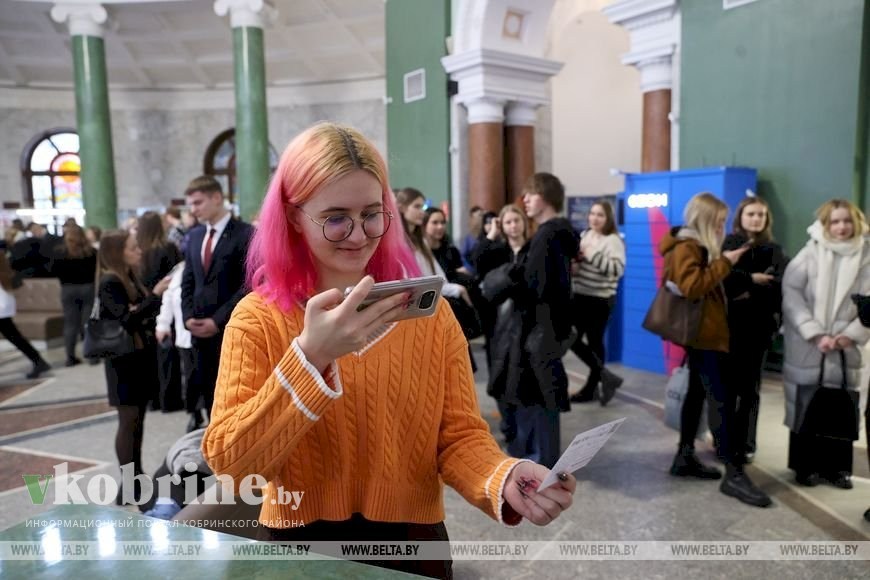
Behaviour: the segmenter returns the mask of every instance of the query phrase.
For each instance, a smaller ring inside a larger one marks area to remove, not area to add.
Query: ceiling
[[[215,15],[212,0],[189,0],[182,2],[161,2],[145,4],[104,5],[110,15],[105,37],[109,84],[114,89],[202,89],[231,87],[233,83],[233,48],[229,18]],[[384,0],[270,0],[278,14],[265,31],[267,85],[271,86],[313,84],[327,82],[381,77],[385,75]],[[50,15],[51,3],[0,0],[0,87],[56,88],[72,86],[72,57],[67,26],[53,21]]]

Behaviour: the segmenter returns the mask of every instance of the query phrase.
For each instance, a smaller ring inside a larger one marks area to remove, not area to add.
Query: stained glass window
[[[230,204],[236,203],[237,187],[236,177],[235,128],[230,128],[217,135],[207,149],[204,161],[204,173],[215,177],[221,184]],[[270,143],[269,148],[269,155],[270,171],[274,172],[278,163],[278,154]]]
[[[72,129],[61,129],[43,133],[32,140],[23,154],[22,172],[25,184],[24,206],[41,209],[82,210],[83,206],[80,174],[81,166],[79,155],[79,137]]]

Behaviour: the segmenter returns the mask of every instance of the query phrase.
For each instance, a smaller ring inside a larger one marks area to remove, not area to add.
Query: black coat
[[[481,291],[484,298],[494,311],[494,322],[489,343],[489,360],[490,364],[487,391],[490,396],[512,402],[517,401],[519,385],[525,381],[534,380],[529,371],[526,357],[523,354],[523,320],[522,311],[516,306],[516,300],[523,292],[522,265],[528,253],[528,242],[516,255],[506,243],[486,240],[478,246],[483,245],[482,251],[476,252],[476,264],[483,263],[485,275],[481,283]]]
[[[121,324],[134,338],[135,349],[132,353],[118,357],[105,359],[105,370],[109,400],[111,405],[144,405],[157,394],[156,355],[154,340],[155,319],[160,307],[160,297],[139,293],[131,300],[122,281],[112,273],[101,276],[98,293],[100,302],[99,315],[101,319],[119,320]],[[136,305],[135,310],[131,310],[131,305]]]
[[[182,261],[183,257],[179,249],[173,243],[167,243],[162,246],[153,248],[143,254],[141,272],[141,280],[146,289],[150,290],[154,288],[159,281],[170,273],[173,267]]]
[[[247,223],[231,218],[215,246],[208,272],[203,269],[201,250],[206,233],[206,228],[200,225],[192,230],[185,254],[185,268],[182,280],[182,313],[185,321],[191,318],[212,318],[221,332],[228,322],[234,307],[246,293],[245,278],[245,264],[249,242],[254,229]]]
[[[732,345],[743,347],[749,346],[763,350],[768,348],[772,336],[779,327],[781,319],[782,291],[782,280],[788,261],[780,245],[773,242],[764,242],[753,245],[734,266],[727,278],[723,281],[728,301],[728,322]],[[746,236],[739,234],[729,234],[723,244],[723,250],[727,251],[739,248],[750,241]],[[775,278],[768,286],[752,283],[751,274],[770,272]]]

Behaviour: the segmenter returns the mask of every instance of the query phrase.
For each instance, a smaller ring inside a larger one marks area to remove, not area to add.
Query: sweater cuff
[[[332,363],[326,373],[333,386],[328,385],[325,379],[308,360],[298,344],[298,337],[292,341],[288,350],[273,371],[278,381],[291,397],[294,404],[307,418],[313,421],[317,421],[329,404],[343,394],[342,387],[336,363]]]
[[[497,466],[492,474],[486,482],[485,487],[486,495],[490,502],[496,519],[502,524],[508,527],[515,527],[519,525],[523,518],[509,504],[505,505],[504,492],[505,485],[509,478],[510,474],[515,467],[521,463],[525,462],[534,463],[528,460],[512,458],[506,458]]]

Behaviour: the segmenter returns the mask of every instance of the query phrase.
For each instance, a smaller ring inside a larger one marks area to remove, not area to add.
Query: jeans
[[[516,438],[508,445],[508,453],[514,457],[528,459],[551,468],[556,462],[560,455],[560,410],[549,410],[540,405],[528,406],[521,406],[516,407]]]
[[[694,442],[698,429],[705,396],[708,402],[710,428],[715,441],[718,441],[720,455],[727,464],[743,463],[740,456],[746,437],[745,428],[741,434],[734,420],[734,397],[727,380],[728,364],[728,354],[720,352],[705,350],[689,349],[687,353],[690,374],[688,391],[685,397],[681,413],[681,425],[680,442],[681,446],[694,447]]]
[[[578,335],[570,350],[589,367],[589,373],[583,391],[592,391],[600,381],[605,359],[605,352],[604,337],[608,321],[615,301],[615,297],[603,298],[579,294],[575,294],[572,298],[572,319]],[[582,341],[585,335],[587,342]]]
[[[91,312],[95,296],[94,284],[62,284],[61,289],[61,301],[64,318],[64,342],[67,359],[75,359],[76,345],[78,339],[83,333],[85,324]]]

